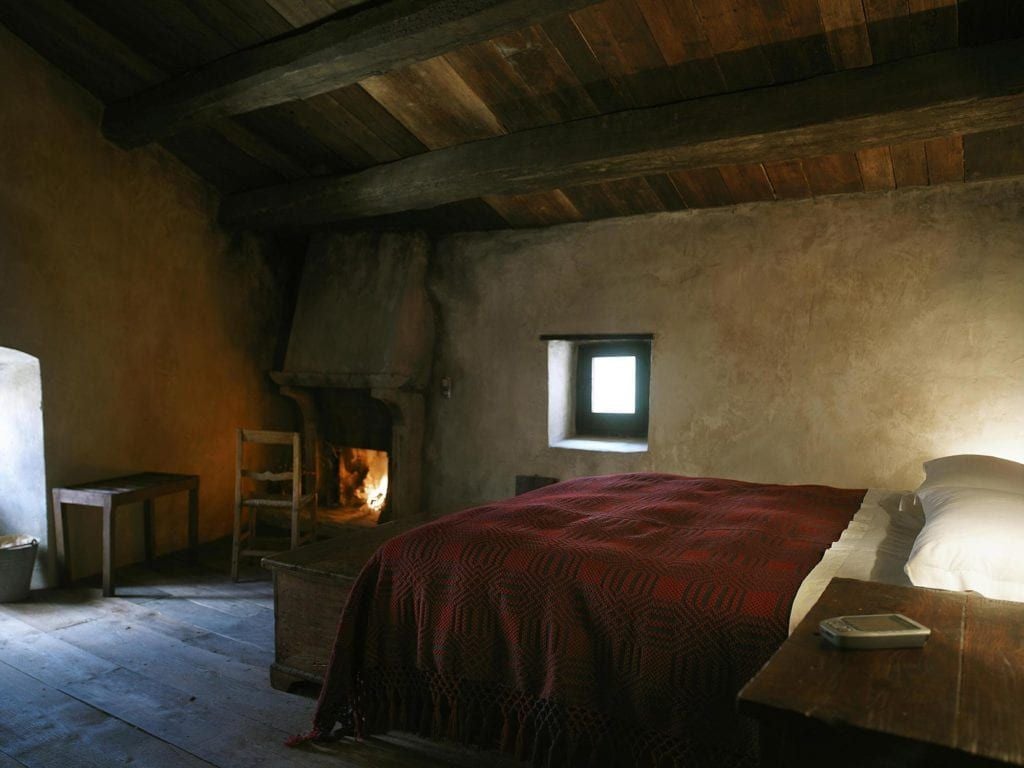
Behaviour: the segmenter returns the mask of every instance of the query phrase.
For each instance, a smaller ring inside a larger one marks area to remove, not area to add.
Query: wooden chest
[[[275,607],[275,660],[270,669],[271,684],[276,689],[287,690],[300,681],[321,685],[333,645],[340,616],[355,580],[364,566],[380,546],[391,538],[422,523],[418,520],[394,521],[366,528],[353,528],[341,536],[263,558],[262,565],[273,572]]]

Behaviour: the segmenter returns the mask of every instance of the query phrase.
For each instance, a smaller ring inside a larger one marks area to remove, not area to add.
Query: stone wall
[[[642,469],[757,481],[907,488],[919,483],[923,459],[955,452],[983,452],[1024,459],[1024,183],[1005,181],[629,218],[531,231],[455,236],[441,242],[430,281],[439,311],[439,340],[429,412],[426,481],[432,508],[439,513],[512,493],[516,473],[563,477]],[[616,455],[547,447],[547,352],[539,334],[654,332],[649,452]],[[452,399],[438,397],[438,381],[446,375],[453,381]]]
[[[124,152],[100,138],[98,104],[0,26],[0,338],[0,345],[38,357],[41,375],[47,486],[64,485],[140,470],[201,474],[200,535],[205,540],[228,534],[231,526],[235,427],[294,427],[294,414],[267,381],[280,328],[282,300],[273,254],[264,241],[228,235],[215,224],[216,199],[209,188],[169,155],[156,148]],[[75,575],[94,572],[99,568],[100,532],[97,512],[75,515],[70,536]],[[184,497],[157,500],[157,551],[175,550],[185,545]],[[118,534],[118,561],[134,561],[141,555],[141,513],[127,510]],[[46,498],[30,500],[44,515]]]

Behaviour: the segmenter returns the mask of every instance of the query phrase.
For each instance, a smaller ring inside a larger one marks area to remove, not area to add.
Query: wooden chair
[[[317,498],[315,492],[304,494],[302,488],[303,477],[300,435],[296,432],[289,432],[237,429],[234,518],[231,571],[231,580],[238,581],[239,557],[267,556],[315,540],[317,524]],[[262,547],[257,546],[256,531],[256,510],[290,511],[290,536],[288,540],[278,539],[285,545],[269,549],[271,541],[264,541]],[[246,443],[257,445],[291,446],[291,469],[287,471],[258,470],[247,467]],[[309,508],[310,530],[303,536],[300,531],[299,513]],[[290,493],[273,493],[269,487],[271,483],[288,483]],[[248,510],[248,519],[243,534],[242,509]]]

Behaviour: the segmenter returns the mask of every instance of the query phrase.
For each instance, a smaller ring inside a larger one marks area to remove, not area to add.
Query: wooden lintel
[[[488,39],[593,4],[598,0],[393,0],[361,10],[350,11],[282,38],[231,55],[108,106],[102,119],[105,136],[123,147],[139,146],[201,123],[323,93],[439,55],[462,46]]]
[[[799,82],[589,118],[447,148],[347,175],[303,180],[233,195],[222,201],[221,218],[224,223],[255,228],[301,227],[430,207],[488,195],[519,194],[691,168],[778,161],[819,156],[894,143],[994,129],[1024,123],[1024,39],[980,47],[956,49],[862,69],[849,70]]]

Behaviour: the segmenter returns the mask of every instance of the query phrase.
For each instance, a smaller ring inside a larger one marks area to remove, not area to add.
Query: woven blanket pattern
[[[395,729],[502,749],[540,765],[749,765],[756,761],[755,727],[735,713],[735,695],[786,637],[789,610],[801,582],[848,524],[866,491],[816,486],[780,486],[659,474],[626,474],[572,480],[444,517],[385,543],[361,573],[344,612],[314,722],[315,733],[328,734],[341,721],[360,735]]]

